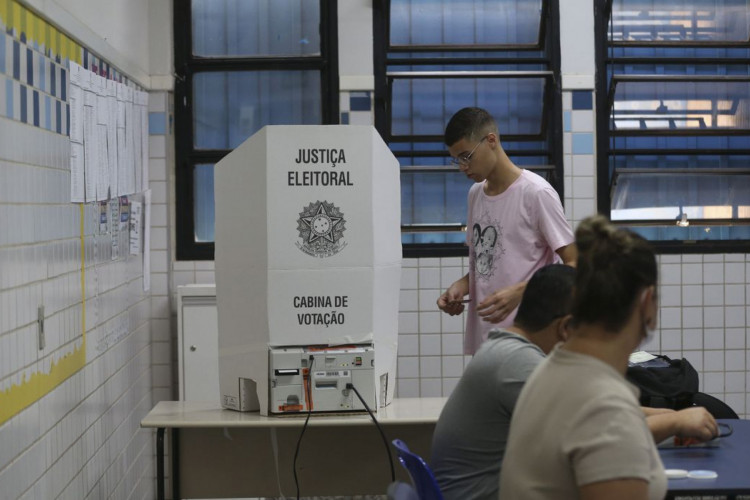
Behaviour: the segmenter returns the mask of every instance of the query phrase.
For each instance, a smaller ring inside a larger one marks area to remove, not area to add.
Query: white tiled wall
[[[661,311],[658,330],[652,342],[642,348],[674,358],[686,357],[700,373],[701,390],[723,400],[742,416],[750,410],[750,349],[750,329],[746,328],[750,307],[750,254],[718,254],[714,255],[659,255]],[[465,259],[457,258],[429,259],[405,259],[402,273],[401,302],[399,321],[398,397],[448,396],[469,357],[462,356],[463,318],[438,313],[435,304],[438,294],[466,269]]]
[[[128,254],[128,231],[121,231],[114,236],[109,225],[100,226],[98,205],[70,204],[70,172],[66,84],[69,57],[91,70],[130,85],[127,76],[76,43],[15,0],[0,1],[0,223],[0,499],[137,499],[154,497],[153,432],[140,430],[140,421],[152,407],[151,295],[143,289],[143,256]],[[38,307],[43,306],[44,343],[39,343]],[[166,188],[166,163],[161,159],[162,184],[154,189]],[[162,220],[166,210],[153,213],[155,220]]]
[[[90,204],[83,209],[83,234],[85,258],[85,361],[81,369],[0,426],[0,496],[4,499],[91,498],[141,498],[153,492],[153,449],[151,433],[139,429],[140,419],[151,409],[150,301],[143,289],[141,257],[128,255],[124,250],[113,260],[111,235],[99,231],[98,208]],[[70,186],[68,137],[0,116],[0,391],[10,391],[13,385],[21,386],[26,394],[32,390],[31,373],[49,373],[51,365],[83,345],[83,310],[81,268],[81,206],[69,203]],[[39,351],[37,340],[37,306],[45,306],[46,347]],[[127,232],[120,233],[119,248],[127,250]]]
[[[750,303],[748,295],[750,282],[750,254],[718,254],[714,255],[664,255],[660,257],[661,285],[660,291],[661,297],[660,333],[651,344],[652,350],[661,352],[671,357],[685,357],[697,368],[701,378],[701,390],[724,400],[740,415],[746,415],[750,406],[748,391],[750,384],[750,350],[750,331],[746,328]]]
[[[399,351],[397,381],[397,393],[401,398],[413,395],[436,396],[450,393],[463,371],[464,365],[469,358],[463,355],[463,337],[464,325],[463,316],[451,316],[443,314],[436,308],[436,300],[442,291],[468,271],[466,258],[429,258],[403,260],[399,320]]]
[[[562,94],[563,122],[564,204],[565,212],[568,219],[574,227],[587,216],[596,213],[596,183],[595,128],[595,100],[592,90],[564,90]]]
[[[168,92],[152,92],[149,97],[149,116],[152,129],[150,139],[149,149],[150,159],[149,182],[152,192],[152,207],[150,249],[152,346],[151,345],[153,377],[154,401],[174,399],[173,378],[176,358],[172,354],[172,337],[170,301],[170,281],[171,243],[169,235],[169,203],[173,198],[170,194],[170,170],[167,165],[173,165],[173,136],[171,98]]]

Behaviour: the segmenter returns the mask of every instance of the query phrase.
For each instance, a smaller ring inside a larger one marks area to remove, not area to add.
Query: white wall
[[[5,57],[0,57],[0,89],[12,88],[0,105],[0,499],[137,499],[154,497],[154,433],[140,429],[140,421],[152,406],[154,360],[169,365],[170,353],[163,354],[152,341],[151,294],[143,290],[143,256],[128,255],[127,231],[118,236],[119,255],[113,254],[111,233],[100,230],[96,205],[69,204],[70,182],[69,150],[64,97],[59,86],[68,61],[57,62],[28,32],[22,39],[17,25],[7,34],[10,23],[0,15],[0,43]],[[54,2],[5,0],[18,13],[30,5],[42,18],[42,23],[64,31],[132,80],[148,86],[151,65],[149,51],[149,8],[156,7],[145,0]],[[162,92],[150,96],[151,150],[151,178],[162,182],[154,185],[155,193],[165,198],[166,172],[167,94]],[[37,306],[44,306],[45,346],[40,349],[37,331]],[[13,74],[13,43],[21,43],[20,78]],[[56,103],[61,105],[62,130],[56,130]],[[154,69],[170,75],[163,56]],[[153,214],[165,225],[166,209]],[[2,413],[12,406],[22,408],[8,416]],[[160,42],[171,50],[171,43],[165,35]],[[26,55],[30,53],[34,67],[27,68]],[[170,14],[162,7],[159,22]],[[54,67],[56,86],[52,84],[50,67]]]
[[[594,89],[595,66],[594,49],[594,15],[593,2],[589,0],[560,0],[560,42],[563,49],[561,55],[561,72],[563,89],[581,88]]]
[[[148,67],[151,86],[151,90],[173,90],[173,65],[174,67],[172,0],[149,0],[148,5],[148,29],[149,63]]]
[[[338,30],[340,91],[361,90],[372,90],[374,86],[372,49],[373,45],[372,35],[373,29],[371,10],[372,0],[349,0],[338,2],[338,13],[339,17]],[[368,55],[363,57],[363,53]]]

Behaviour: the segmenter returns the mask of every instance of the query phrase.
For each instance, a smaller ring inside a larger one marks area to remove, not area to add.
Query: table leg
[[[165,428],[158,428],[157,431],[157,500],[165,500],[164,462],[164,438]]]
[[[171,431],[171,454],[172,466],[171,470],[172,476],[172,496],[174,500],[179,500],[183,497],[180,496],[180,481],[179,472],[180,468],[179,457],[179,429],[174,427]]]

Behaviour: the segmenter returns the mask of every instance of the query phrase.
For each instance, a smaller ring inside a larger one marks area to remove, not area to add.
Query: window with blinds
[[[385,0],[375,3],[375,126],[401,163],[402,237],[405,256],[441,256],[465,254],[466,198],[471,182],[448,162],[447,149],[443,142],[443,129],[453,113],[467,105],[486,108],[497,120],[504,149],[515,163],[544,177],[562,194],[562,126],[559,77],[559,23],[557,17],[557,0],[496,0],[457,2],[449,0]]]

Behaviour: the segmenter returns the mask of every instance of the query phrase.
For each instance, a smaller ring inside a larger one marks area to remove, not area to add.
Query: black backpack
[[[642,406],[657,408],[667,408],[677,410],[694,405],[694,396],[698,393],[699,385],[699,379],[698,374],[694,367],[685,359],[672,360],[666,356],[661,355],[657,356],[661,361],[654,360],[650,362],[627,367],[626,378],[640,389],[640,402]]]
[[[714,397],[698,391],[699,383],[698,373],[687,359],[674,360],[662,355],[657,355],[657,359],[642,363],[636,364],[627,368],[626,376],[629,381],[639,387],[641,393],[640,398],[640,404],[647,407],[679,410],[692,406],[702,406],[716,418],[738,419],[739,417],[729,405]]]

